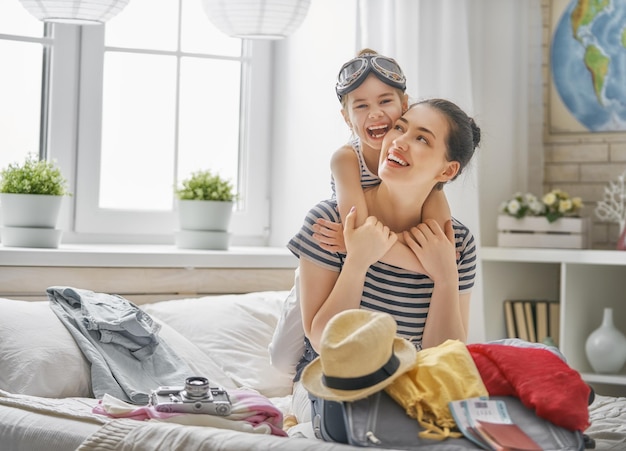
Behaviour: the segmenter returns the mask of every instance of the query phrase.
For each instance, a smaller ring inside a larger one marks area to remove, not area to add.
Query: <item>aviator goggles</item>
[[[394,59],[375,54],[366,54],[355,58],[343,65],[337,77],[336,92],[340,102],[343,96],[359,87],[368,75],[372,73],[387,85],[406,91],[406,79],[401,69]]]

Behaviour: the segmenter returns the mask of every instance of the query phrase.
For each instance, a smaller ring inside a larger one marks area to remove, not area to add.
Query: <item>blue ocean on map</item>
[[[626,50],[621,41],[626,25],[626,3],[621,0],[613,0],[608,7],[596,16],[590,24],[580,28],[577,33],[578,39],[573,35],[571,17],[571,13],[579,0],[572,0],[559,20],[552,40],[551,57],[551,71],[556,88],[565,106],[580,123],[590,131],[626,131]],[[610,59],[606,83],[599,100],[594,90],[592,76],[584,62],[585,48],[589,45],[595,45],[606,56]]]

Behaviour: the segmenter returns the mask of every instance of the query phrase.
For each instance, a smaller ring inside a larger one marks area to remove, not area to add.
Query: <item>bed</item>
[[[89,365],[73,338],[51,309],[44,296],[31,296],[21,299],[0,297],[0,446],[1,450],[55,451],[76,450],[152,450],[156,449],[233,450],[340,450],[357,449],[349,446],[323,442],[296,434],[286,437],[243,426],[231,427],[222,423],[200,425],[183,419],[139,421],[131,418],[116,418],[93,412],[100,402],[92,396]],[[269,400],[285,417],[289,417],[292,385],[291,376],[270,366],[267,349],[288,292],[285,288],[284,272],[275,291],[255,283],[241,285],[257,290],[246,293],[226,294],[220,292],[187,297],[172,294],[171,298],[155,301],[154,297],[139,296],[130,298],[161,325],[159,337],[168,343],[195,372],[230,390],[250,390]],[[626,449],[626,398],[598,396],[590,409],[592,425],[586,433],[596,441],[596,449]],[[258,281],[259,275],[251,271],[245,276]]]

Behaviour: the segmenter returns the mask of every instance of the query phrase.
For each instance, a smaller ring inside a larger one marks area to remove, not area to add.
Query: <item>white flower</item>
[[[514,200],[509,201],[507,207],[508,212],[513,215],[517,214],[521,208],[521,204],[516,199],[512,199]]]
[[[542,199],[543,203],[549,206],[553,205],[557,200],[557,196],[555,192],[553,191],[544,195]]]
[[[545,205],[537,199],[535,198],[530,202],[529,203],[529,208],[532,213],[534,216],[538,216],[542,215],[545,211]]]
[[[515,193],[514,197],[508,201],[502,203],[500,207],[501,212],[518,218],[522,218],[526,216],[545,216],[548,221],[552,222],[566,215],[573,216],[583,207],[583,203],[580,197],[570,198],[567,193],[559,189],[555,189],[543,195],[540,199],[531,193]]]

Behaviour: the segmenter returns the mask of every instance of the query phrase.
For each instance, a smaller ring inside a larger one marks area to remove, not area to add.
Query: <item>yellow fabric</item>
[[[450,430],[456,426],[448,406],[450,401],[483,396],[487,397],[488,393],[472,357],[464,343],[457,340],[448,340],[439,346],[422,350],[417,353],[416,367],[401,376],[385,389],[388,394],[405,409],[408,415],[416,419],[426,429],[419,433],[421,437],[441,440],[450,437],[461,437],[460,433]]]

